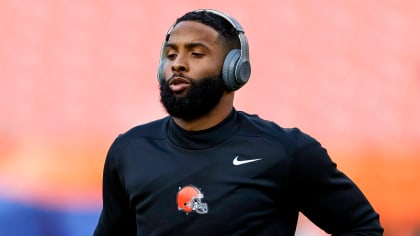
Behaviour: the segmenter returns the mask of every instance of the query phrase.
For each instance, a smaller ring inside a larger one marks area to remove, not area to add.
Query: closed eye
[[[174,60],[176,58],[177,54],[173,53],[168,53],[166,56],[166,58],[170,60]]]
[[[202,57],[206,54],[199,52],[193,52],[190,54],[194,57]]]

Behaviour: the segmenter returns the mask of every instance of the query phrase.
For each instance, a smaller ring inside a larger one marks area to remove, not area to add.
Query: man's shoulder
[[[129,135],[142,135],[140,136],[148,135],[146,136],[153,135],[157,135],[161,133],[164,129],[165,125],[166,125],[170,118],[169,119],[169,116],[163,118],[148,122],[148,123],[141,124],[134,127],[133,127],[121,135],[131,136]]]
[[[293,133],[299,132],[301,131],[297,128],[289,128],[283,127],[276,122],[276,121],[265,119],[261,117],[257,114],[252,114],[242,111],[238,111],[242,124],[246,127],[253,129],[253,132],[259,132],[271,134],[278,134],[289,135]]]
[[[315,139],[300,129],[296,127],[283,127],[276,122],[272,120],[265,119],[256,114],[251,114],[241,111],[240,110],[239,114],[241,118],[243,126],[245,131],[252,133],[266,136],[270,138],[279,139],[283,142],[287,142],[294,143],[299,146],[309,143],[317,142]]]
[[[146,123],[135,126],[131,128],[125,132],[118,135],[118,136],[114,141],[112,146],[115,148],[118,146],[120,147],[137,140],[146,139],[162,139],[166,138],[166,133],[165,131],[170,117],[165,117],[160,119],[159,119]]]

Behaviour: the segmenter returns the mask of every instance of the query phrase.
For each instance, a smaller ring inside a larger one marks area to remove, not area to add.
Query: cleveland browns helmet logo
[[[187,185],[189,186],[180,187],[177,196],[177,200],[178,210],[187,213],[187,214],[193,212],[193,211],[199,214],[205,214],[209,211],[208,210],[207,204],[202,202],[202,200],[204,196],[198,188],[191,185]]]

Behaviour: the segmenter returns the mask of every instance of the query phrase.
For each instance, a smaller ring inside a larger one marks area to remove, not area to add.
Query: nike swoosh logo
[[[245,164],[258,161],[261,160],[262,160],[262,158],[254,159],[242,160],[238,160],[239,156],[236,156],[233,160],[233,165],[235,165],[236,166]]]

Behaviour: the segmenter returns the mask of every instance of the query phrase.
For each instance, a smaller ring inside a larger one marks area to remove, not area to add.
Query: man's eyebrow
[[[183,46],[189,49],[197,47],[202,47],[208,49],[210,48],[205,44],[201,42],[190,42],[192,43],[187,43]],[[178,45],[173,43],[167,42],[165,46],[167,48],[177,49],[179,47]]]

